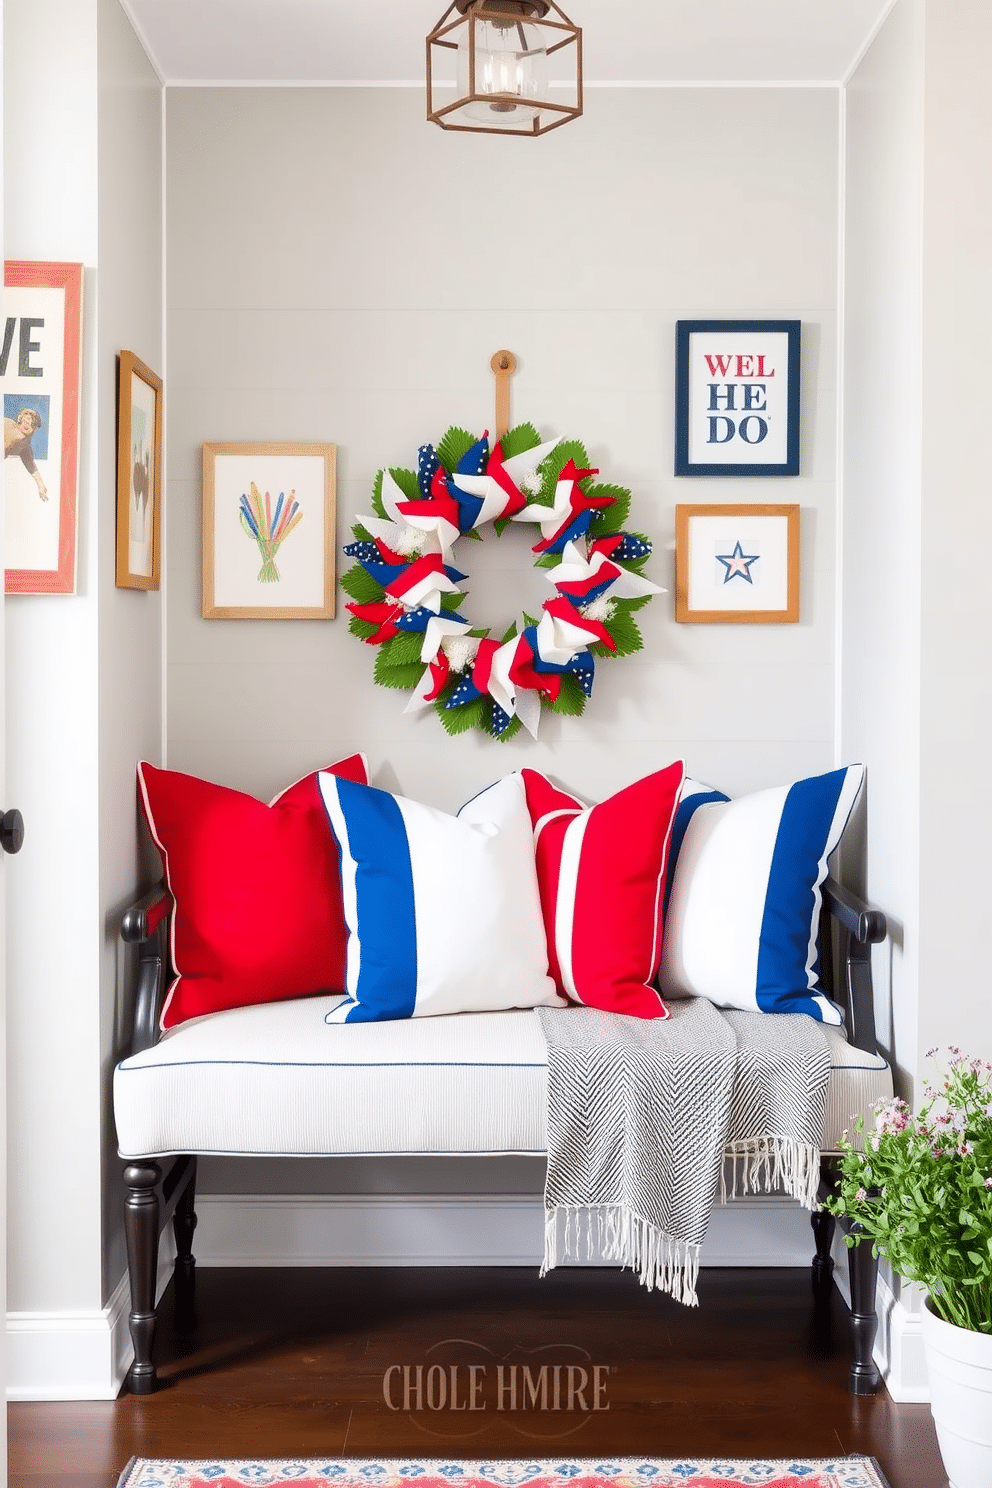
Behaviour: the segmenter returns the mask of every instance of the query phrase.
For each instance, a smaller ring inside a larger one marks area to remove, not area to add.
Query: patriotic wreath
[[[344,552],[357,561],[344,573],[341,584],[351,598],[351,632],[376,649],[374,677],[378,684],[412,692],[406,712],[432,707],[451,735],[476,727],[503,741],[524,728],[536,738],[542,710],[580,716],[592,692],[596,658],[629,655],[643,645],[633,613],[662,589],[642,576],[653,545],[643,534],[620,530],[628,517],[631,492],[619,486],[593,483],[585,448],[575,440],[544,441],[530,423],[510,429],[490,450],[488,432],[479,438],[459,428],[449,428],[438,444],[420,447],[417,472],[396,468],[378,471],[373,488],[374,515],[359,518]],[[478,537],[489,522],[501,533],[507,521],[539,523],[541,537],[532,549],[553,590],[538,619],[526,615],[497,640],[459,612],[468,576],[453,565],[453,548],[463,534]]]

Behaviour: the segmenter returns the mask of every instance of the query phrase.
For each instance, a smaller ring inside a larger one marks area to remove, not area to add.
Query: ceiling
[[[723,83],[836,84],[845,78],[894,0],[566,0],[563,9],[583,29],[586,81],[594,85]],[[439,18],[446,0],[120,0],[161,77],[167,84],[422,84],[425,35]]]

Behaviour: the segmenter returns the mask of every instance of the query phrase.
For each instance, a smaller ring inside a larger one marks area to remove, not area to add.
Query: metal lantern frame
[[[537,137],[583,115],[582,60],[582,33],[553,0],[454,0],[426,38],[427,119],[445,129],[480,133]],[[551,33],[545,51],[549,57],[570,46],[575,47],[575,104],[565,104],[547,99],[526,99],[526,106],[538,110],[526,126],[487,127],[483,124],[455,122],[449,115],[471,103],[518,105],[519,95],[503,92],[481,93],[476,90],[476,23],[497,21],[504,18],[510,27],[523,23]],[[434,106],[433,47],[440,47],[457,52],[458,45],[451,34],[467,24],[469,90],[443,106]],[[543,123],[542,116],[546,111],[555,115],[551,122]]]

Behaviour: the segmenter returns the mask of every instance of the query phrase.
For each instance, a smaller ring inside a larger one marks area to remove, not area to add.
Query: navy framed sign
[[[793,476],[799,474],[800,447],[800,320],[758,321],[694,320],[677,322],[675,476]]]

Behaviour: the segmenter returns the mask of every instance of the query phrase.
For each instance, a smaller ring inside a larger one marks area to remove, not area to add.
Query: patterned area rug
[[[874,1458],[852,1457],[832,1459],[778,1459],[770,1460],[687,1457],[680,1459],[613,1458],[458,1461],[449,1459],[341,1460],[176,1461],[132,1459],[119,1480],[118,1488],[889,1488]]]

